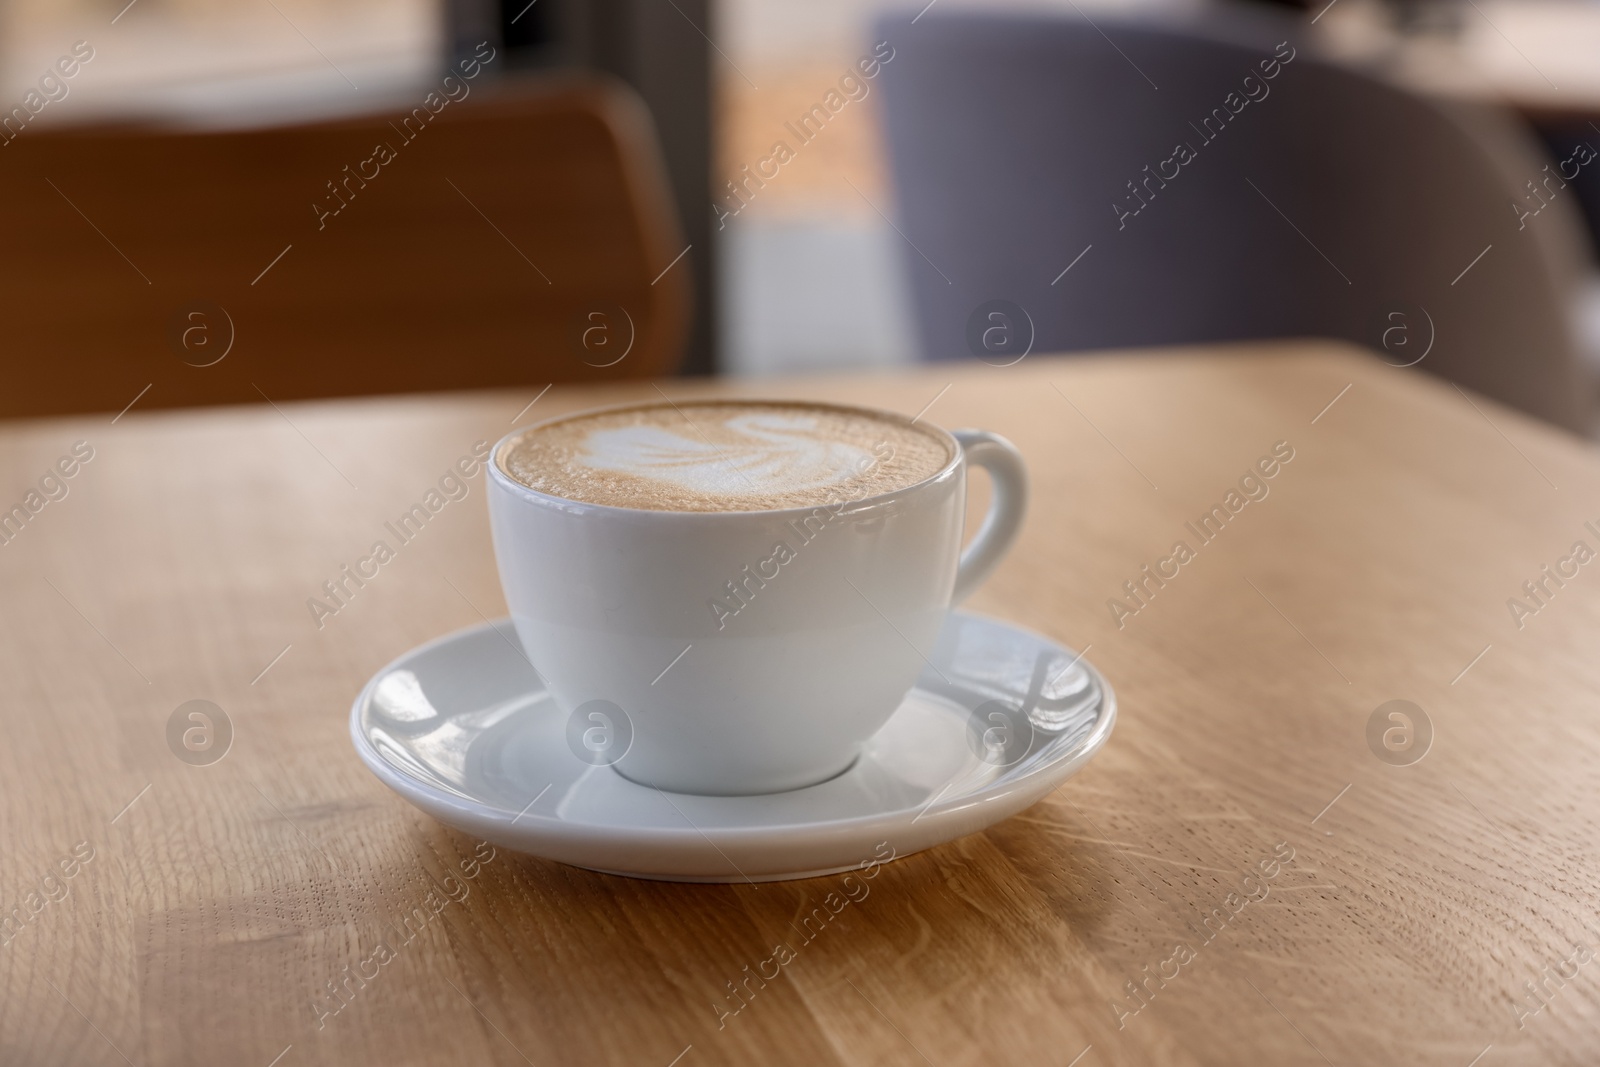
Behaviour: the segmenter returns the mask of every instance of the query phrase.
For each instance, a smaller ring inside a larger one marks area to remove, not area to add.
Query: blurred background
[[[1031,353],[1309,334],[1345,337],[1392,364],[1437,373],[1585,435],[1592,432],[1600,355],[1600,283],[1594,253],[1600,198],[1600,4],[1589,0],[936,0],[932,3],[733,0],[12,0],[0,5],[0,172],[7,416],[202,404],[666,374],[791,375],[957,358],[1003,364]]]

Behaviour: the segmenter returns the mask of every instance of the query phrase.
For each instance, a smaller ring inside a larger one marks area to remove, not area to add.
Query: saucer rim
[[[400,797],[428,815],[459,828],[466,824],[514,837],[536,826],[540,836],[567,841],[592,841],[596,831],[620,841],[659,843],[678,840],[697,842],[765,843],[775,834],[818,832],[853,834],[879,824],[894,825],[915,808],[900,807],[848,817],[741,827],[720,826],[642,827],[609,822],[580,823],[537,812],[515,813],[480,800],[465,798],[418,779],[389,764],[361,730],[361,713],[378,681],[404,662],[444,644],[467,639],[482,631],[498,631],[498,624],[507,624],[515,641],[514,623],[508,615],[444,633],[405,651],[374,672],[353,700],[348,724],[354,749],[366,768]],[[1015,810],[1032,805],[1078,772],[1107,742],[1118,717],[1116,693],[1099,670],[1077,651],[1075,662],[1089,672],[1101,690],[1101,711],[1091,731],[1057,758],[1027,770],[1012,778],[1002,777],[945,805],[929,804],[912,821],[933,827],[957,819],[961,813],[978,806],[1002,803],[1028,790],[1040,777],[1049,776],[1055,783]],[[980,619],[1026,635],[1071,653],[1076,650],[1026,627],[988,615],[952,608],[950,614]],[[622,779],[642,788],[653,788],[664,796],[711,797],[707,794],[676,793]],[[443,819],[418,800],[424,797],[432,809],[448,810],[456,821]],[[774,796],[803,791],[804,787],[760,796]],[[609,767],[593,767],[589,773],[609,773]]]

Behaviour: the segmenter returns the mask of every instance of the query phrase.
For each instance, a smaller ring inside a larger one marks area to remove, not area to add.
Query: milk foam
[[[542,424],[512,440],[496,460],[502,469],[529,488],[574,500],[628,508],[700,512],[786,509],[862,499],[910,486],[938,472],[952,457],[944,436],[895,416],[818,404],[748,401],[708,401],[604,410]]]
[[[690,425],[678,430],[651,424],[593,430],[584,440],[578,462],[591,469],[618,472],[712,496],[768,496],[840,485],[878,462],[868,449],[820,436],[818,419],[805,415],[765,412],[738,415],[721,423],[736,439],[719,445],[695,434]]]

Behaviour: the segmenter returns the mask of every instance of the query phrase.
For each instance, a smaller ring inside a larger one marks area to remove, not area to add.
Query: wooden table
[[[1031,460],[1037,501],[1016,550],[972,603],[1087,651],[1120,691],[1121,722],[1103,754],[1045,802],[991,830],[885,866],[863,898],[719,1029],[716,1005],[833,881],[719,886],[661,884],[608,877],[479,846],[408,807],[361,767],[347,737],[348,704],[370,673],[418,642],[502,613],[479,479],[319,632],[304,603],[479,440],[498,438],[537,392],[318,403],[0,425],[0,506],[8,507],[81,439],[94,455],[0,552],[0,661],[6,681],[0,812],[0,1062],[11,1064],[642,1064],[1340,1064],[1593,1064],[1600,1055],[1600,823],[1593,800],[1600,777],[1600,564],[1561,563],[1578,540],[1599,548],[1600,458],[1578,441],[1428,377],[1329,344],[1288,344],[926,370],[889,377],[749,385],[666,384],[674,398],[705,391],[849,399],[1007,433]],[[194,698],[215,702],[232,725],[231,749],[209,766],[182,763],[166,738],[173,711]],[[1415,701],[1433,728],[1431,750],[1411,765],[1366,740],[1370,716],[1390,699]],[[1280,441],[1294,454],[1208,545],[1187,530]],[[1107,602],[1182,539],[1196,555],[1119,627]],[[438,911],[363,987],[349,982],[398,916],[431,900]],[[624,392],[554,388],[524,418],[653,393],[649,386]],[[1578,572],[1515,622],[1508,602],[1547,565]]]

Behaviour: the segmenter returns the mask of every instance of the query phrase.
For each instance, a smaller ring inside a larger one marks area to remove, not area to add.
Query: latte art
[[[943,438],[908,423],[863,411],[819,405],[729,402],[650,406],[600,412],[539,426],[510,443],[501,459],[502,468],[530,488],[581,501],[655,510],[721,511],[778,509],[866,497],[911,485],[939,471],[951,458]]]
[[[586,438],[580,462],[593,469],[623,472],[676,485],[685,490],[712,496],[765,496],[837,485],[871,469],[879,460],[873,453],[854,444],[819,437],[818,419],[808,416],[764,412],[727,418],[723,426],[746,441],[718,446],[695,435],[689,426],[680,431],[651,425],[596,430]]]

